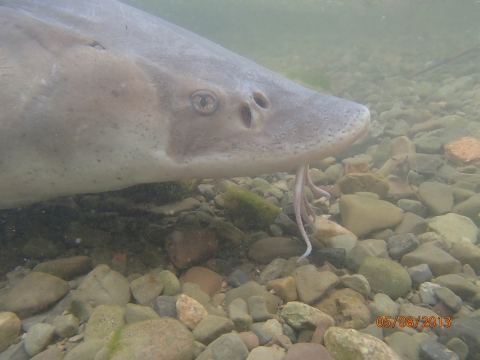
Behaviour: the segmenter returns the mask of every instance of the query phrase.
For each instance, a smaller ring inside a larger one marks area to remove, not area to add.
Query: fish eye
[[[208,90],[198,90],[191,95],[190,100],[191,105],[196,112],[202,115],[211,115],[217,110],[218,106],[218,102],[217,98],[214,93]]]

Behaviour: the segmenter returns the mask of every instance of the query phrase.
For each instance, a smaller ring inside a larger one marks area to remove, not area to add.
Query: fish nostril
[[[265,109],[269,108],[269,103],[268,101],[263,94],[259,93],[253,93],[253,98],[256,104],[262,108]]]
[[[241,117],[244,124],[247,129],[251,129],[252,121],[252,115],[250,109],[248,105],[244,105],[241,109]]]

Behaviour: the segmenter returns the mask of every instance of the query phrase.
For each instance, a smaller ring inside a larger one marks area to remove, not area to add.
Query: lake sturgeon
[[[114,0],[0,0],[0,209],[13,208],[64,195],[109,191],[138,184],[183,179],[246,176],[296,169],[295,204],[296,219],[308,247],[304,257],[311,249],[302,220],[313,228],[314,215],[303,193],[304,181],[317,192],[308,175],[308,165],[344,149],[366,133],[371,119],[368,109],[356,103],[310,90],[188,31],[149,14]]]

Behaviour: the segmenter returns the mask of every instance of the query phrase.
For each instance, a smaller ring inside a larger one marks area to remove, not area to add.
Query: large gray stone
[[[28,274],[14,286],[4,298],[5,309],[15,313],[21,318],[25,318],[35,314],[52,305],[67,294],[69,290],[67,282],[55,276],[41,272],[32,272]]]
[[[401,260],[401,264],[406,267],[411,267],[422,264],[427,264],[434,275],[437,276],[453,273],[459,273],[462,267],[461,263],[448,253],[431,243],[425,243],[413,251],[403,256]]]
[[[343,226],[359,237],[365,236],[373,231],[392,227],[398,224],[402,220],[403,214],[399,208],[388,202],[368,197],[355,195],[345,195],[340,198],[339,204],[342,221]]]
[[[99,305],[110,305],[125,306],[129,301],[131,296],[129,283],[123,275],[111,269],[106,265],[99,265],[87,275],[73,295],[70,310],[79,320],[88,321],[95,307]]]
[[[109,349],[108,360],[123,360],[128,359],[143,360],[156,359],[175,360],[192,359],[194,350],[194,338],[190,331],[182,324],[177,320],[167,317],[154,320],[150,320],[134,323],[125,327],[117,332],[108,345]]]
[[[362,333],[352,329],[345,329],[337,327],[330,327],[326,332],[324,338],[326,347],[334,359],[377,360],[383,360],[387,359],[392,360],[401,360],[402,358],[397,354],[385,343],[372,335]]]
[[[474,222],[470,218],[460,215],[452,213],[447,213],[449,214],[434,217],[429,220],[429,225],[430,229],[444,236],[450,244],[466,241],[476,244],[477,240],[478,229]]]
[[[383,293],[395,300],[399,297],[403,296],[411,290],[411,279],[406,269],[398,263],[391,260],[372,257],[368,257],[364,259],[358,273],[366,277],[371,287],[371,290],[375,293]]]
[[[427,208],[431,214],[436,215],[441,215],[450,212],[452,208],[453,204],[453,193],[452,186],[436,182],[429,182],[431,181],[422,183],[419,187],[418,193],[421,200]]]

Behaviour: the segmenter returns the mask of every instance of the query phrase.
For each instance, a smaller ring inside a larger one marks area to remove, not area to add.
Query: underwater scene
[[[438,360],[480,360],[480,20],[479,0],[199,0],[0,0],[0,360],[195,360],[335,360],[366,359]]]

